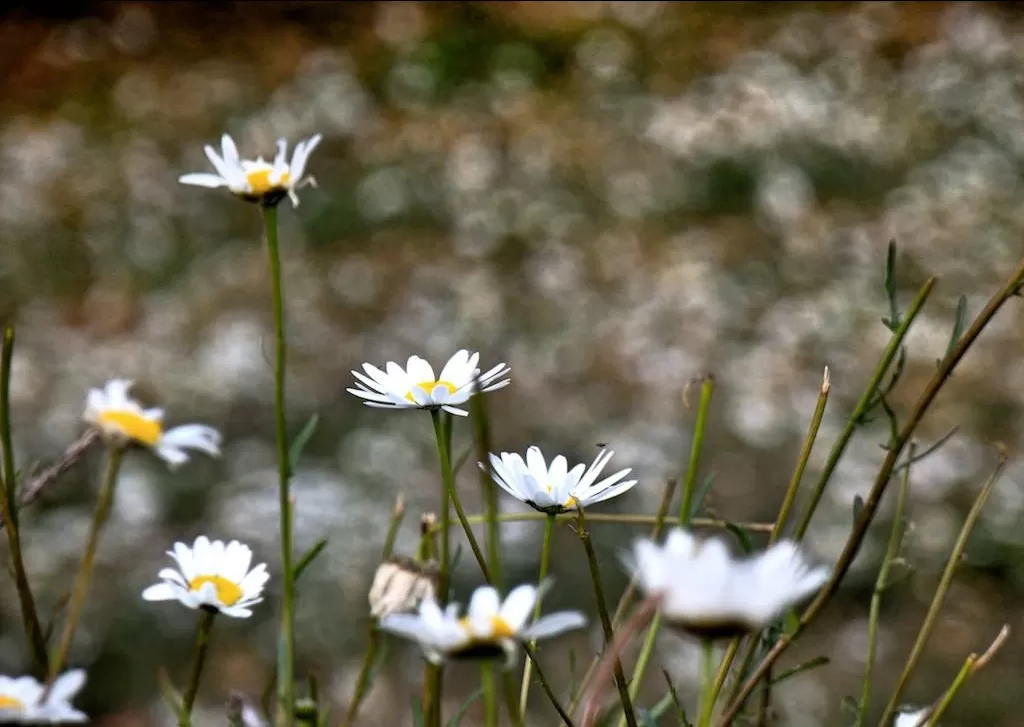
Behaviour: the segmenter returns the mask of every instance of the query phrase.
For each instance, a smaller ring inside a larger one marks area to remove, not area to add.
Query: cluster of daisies
[[[821,587],[829,576],[828,568],[811,566],[794,542],[780,542],[751,559],[735,560],[721,539],[700,540],[684,529],[674,529],[662,544],[641,538],[623,558],[640,588],[658,603],[664,622],[705,641],[760,630]],[[370,595],[372,613],[382,630],[416,641],[428,661],[438,664],[450,659],[500,659],[507,667],[516,661],[520,645],[584,627],[588,621],[580,611],[563,611],[535,618],[533,614],[549,583],[516,586],[504,598],[491,586],[480,587],[472,594],[464,614],[457,603],[439,604],[425,564],[407,559],[390,561],[378,569]],[[145,601],[177,601],[187,607],[238,618],[247,618],[261,601],[269,576],[265,564],[253,565],[253,551],[238,541],[225,542],[198,536],[191,546],[178,542],[168,553],[177,567],[159,570],[159,581],[142,592]],[[437,373],[426,360],[413,355],[404,366],[389,361],[382,369],[368,363],[353,373],[357,383],[348,391],[376,408],[441,410],[460,417],[468,414],[462,407],[475,394],[495,391],[510,384],[510,369],[503,363],[481,371],[478,354],[460,350]],[[636,485],[628,467],[602,477],[614,453],[603,448],[591,463],[572,466],[562,454],[547,461],[539,447],[530,446],[524,457],[517,453],[489,454],[489,462],[480,464],[506,493],[548,515],[586,508],[625,493]],[[165,429],[163,410],[144,407],[129,395],[131,381],[117,379],[89,392],[84,418],[114,447],[140,446],[148,448],[173,468],[185,463],[191,450],[219,456],[221,433],[206,425],[188,424]],[[184,174],[180,183],[227,190],[239,197],[268,207],[287,197],[298,206],[297,189],[316,183],[304,174],[308,158],[320,141],[319,134],[298,144],[289,162],[286,142],[279,141],[274,162],[241,159],[234,141],[225,134],[219,153],[210,145],[204,149],[217,174]],[[85,682],[84,672],[75,669],[44,686],[29,677],[0,679],[0,720],[40,722],[84,721],[86,717],[69,703]],[[910,724],[908,716],[900,716],[899,725]]]

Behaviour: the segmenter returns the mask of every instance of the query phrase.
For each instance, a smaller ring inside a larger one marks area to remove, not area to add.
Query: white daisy
[[[84,684],[86,677],[84,670],[72,670],[63,674],[55,680],[47,696],[43,699],[45,687],[30,676],[15,678],[0,675],[0,722],[47,723],[87,722],[87,715],[77,710],[71,705],[71,701]]]
[[[423,600],[435,598],[436,584],[438,569],[436,562],[422,563],[400,556],[394,556],[378,565],[368,596],[371,617],[378,618],[394,613],[413,611]]]
[[[589,467],[581,463],[569,470],[566,458],[561,455],[555,457],[548,466],[540,449],[536,446],[532,446],[527,450],[526,461],[517,453],[501,453],[500,457],[492,452],[489,456],[493,479],[508,493],[538,510],[549,513],[561,513],[601,502],[628,491],[636,484],[636,480],[622,480],[631,472],[630,468],[623,469],[596,482],[614,452],[603,448]],[[481,468],[487,469],[485,463],[480,463]]]
[[[349,393],[364,399],[367,406],[382,408],[440,408],[455,415],[467,415],[466,411],[455,406],[464,403],[473,395],[474,379],[478,378],[481,392],[497,390],[509,384],[509,367],[502,363],[481,374],[477,367],[479,353],[469,354],[468,350],[459,350],[447,362],[437,377],[428,361],[416,356],[410,357],[405,369],[393,362],[388,362],[383,371],[369,363],[363,363],[364,373],[351,371],[358,381],[356,388],[346,389]]]
[[[926,708],[921,710],[904,712],[897,715],[892,727],[917,727],[922,726],[927,723],[927,718],[930,713],[930,709]]]
[[[632,559],[627,559],[641,588],[650,596],[661,596],[662,617],[669,623],[702,638],[720,638],[760,630],[773,622],[787,609],[817,590],[830,577],[827,567],[810,567],[794,542],[782,541],[756,556],[743,560],[733,560],[724,541],[716,538],[701,542],[685,530],[676,527],[669,535],[662,547],[646,539],[635,542]]]
[[[236,145],[229,135],[223,134],[222,139],[222,150],[220,156],[210,144],[204,147],[205,154],[218,173],[195,173],[183,175],[178,179],[180,183],[211,188],[227,187],[231,192],[245,200],[268,206],[275,205],[288,195],[295,207],[299,202],[296,190],[306,185],[316,186],[313,177],[303,177],[309,156],[323,138],[318,134],[296,144],[291,162],[286,161],[287,143],[284,139],[277,140],[277,153],[272,164],[259,157],[255,161],[240,159]]]
[[[189,608],[214,609],[227,616],[242,618],[251,616],[250,607],[262,601],[261,593],[269,577],[265,564],[260,564],[250,570],[252,555],[250,548],[235,540],[226,544],[219,540],[211,541],[206,536],[199,536],[191,549],[179,541],[168,554],[177,562],[179,570],[164,568],[157,574],[164,582],[145,589],[141,597],[148,601],[177,600]]]
[[[518,643],[552,637],[567,631],[585,626],[587,622],[584,614],[574,611],[563,611],[545,616],[527,626],[540,589],[529,585],[523,585],[511,590],[503,604],[495,588],[488,586],[480,587],[472,595],[466,615],[460,618],[458,604],[451,604],[443,611],[433,598],[426,599],[420,605],[417,614],[392,614],[381,618],[380,629],[417,641],[429,661],[436,664],[448,659],[457,660],[504,658],[506,667],[515,664]]]
[[[110,381],[101,389],[91,389],[88,394],[84,419],[98,428],[108,440],[121,444],[135,442],[149,447],[172,467],[178,466],[188,460],[187,449],[199,450],[214,456],[220,456],[221,435],[218,431],[208,426],[196,424],[183,425],[164,431],[163,424],[164,411],[159,408],[144,409],[127,394],[133,382],[117,379]]]

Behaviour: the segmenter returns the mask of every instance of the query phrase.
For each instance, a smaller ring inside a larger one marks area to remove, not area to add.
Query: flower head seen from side
[[[277,140],[277,152],[273,162],[267,162],[261,156],[254,160],[241,159],[234,141],[225,133],[222,137],[220,155],[210,144],[204,147],[205,154],[217,173],[192,173],[181,176],[178,181],[183,184],[214,188],[225,187],[239,198],[266,206],[275,206],[286,196],[291,199],[293,206],[299,206],[297,190],[306,185],[316,186],[314,178],[304,176],[309,156],[323,138],[318,134],[297,143],[290,162],[287,159],[287,142],[283,139]]]
[[[204,535],[196,539],[192,548],[179,541],[168,554],[178,563],[178,570],[167,568],[161,570],[158,575],[162,582],[147,588],[141,596],[148,601],[178,600],[188,608],[214,610],[231,617],[244,618],[251,616],[251,607],[263,600],[261,595],[269,576],[264,563],[250,569],[253,554],[250,548],[237,541],[227,543],[217,540],[211,541]]]
[[[927,722],[927,718],[930,716],[931,710],[927,708],[919,710],[911,710],[902,712],[897,714],[893,723],[893,727],[923,727]]]
[[[565,457],[559,454],[547,464],[539,447],[530,446],[525,459],[516,453],[489,454],[491,472],[495,482],[511,495],[540,511],[548,513],[560,513],[602,502],[628,491],[636,484],[636,480],[625,480],[631,469],[623,469],[602,479],[597,480],[614,453],[603,448],[590,465],[578,464],[570,470]],[[480,463],[485,470],[487,465]]]
[[[71,670],[58,677],[54,682],[48,694],[44,697],[45,687],[29,675],[15,678],[0,675],[0,722],[11,723],[58,723],[87,722],[88,716],[71,706],[71,701],[85,684],[86,676],[84,670]]]
[[[702,639],[725,638],[758,631],[774,622],[783,612],[820,588],[829,578],[829,568],[810,566],[794,542],[784,540],[755,556],[742,560],[733,559],[722,539],[714,538],[701,542],[684,529],[677,528],[671,531],[663,546],[643,538],[635,543],[631,558],[626,558],[641,588],[647,595],[661,598],[660,608],[663,621]]]
[[[356,388],[346,389],[352,394],[363,399],[367,406],[381,408],[408,409],[442,409],[452,414],[465,416],[467,412],[457,406],[465,403],[474,393],[475,380],[479,381],[480,392],[490,392],[508,385],[510,370],[503,362],[482,373],[478,370],[479,353],[471,354],[464,349],[454,353],[437,376],[428,361],[416,356],[410,357],[405,368],[394,362],[387,362],[384,371],[369,363],[363,363],[364,373],[352,371],[357,380]]]
[[[478,588],[472,596],[465,616],[460,617],[458,604],[451,604],[443,611],[432,597],[421,602],[417,614],[398,613],[385,616],[379,623],[381,629],[417,642],[429,662],[437,664],[447,660],[477,660],[504,659],[506,668],[515,664],[520,642],[548,638],[585,626],[587,622],[584,614],[574,611],[564,611],[546,615],[528,625],[529,620],[540,589],[530,585],[522,585],[512,590],[503,602],[494,588],[487,586]]]
[[[145,409],[127,394],[133,382],[126,380],[116,379],[110,381],[101,389],[91,389],[88,394],[84,419],[98,429],[108,441],[121,445],[132,442],[149,447],[173,468],[189,460],[186,450],[198,450],[214,456],[220,455],[221,434],[207,425],[193,424],[178,426],[165,431],[163,425],[164,411],[158,408]]]

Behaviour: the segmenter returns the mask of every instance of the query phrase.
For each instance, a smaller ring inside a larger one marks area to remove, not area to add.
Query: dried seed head
[[[396,556],[380,564],[377,569],[369,593],[370,614],[375,618],[380,618],[390,614],[415,610],[423,599],[435,597],[438,568],[436,562],[420,563],[408,558]]]

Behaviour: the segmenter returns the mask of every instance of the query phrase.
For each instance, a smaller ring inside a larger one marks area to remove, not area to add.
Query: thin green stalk
[[[986,666],[1006,642],[1010,634],[1010,628],[1005,623],[998,635],[982,655],[972,653],[968,657],[951,685],[935,704],[926,722],[926,727],[935,727],[956,695],[969,678]]]
[[[52,684],[62,670],[73,639],[89,587],[97,548],[101,532],[108,518],[113,501],[120,467],[124,450],[122,446],[114,445],[109,448],[107,469],[99,494],[85,549],[72,590],[64,628],[61,639],[51,658],[47,684]]]
[[[3,505],[0,512],[7,535],[13,572],[25,634],[28,640],[34,672],[41,676],[47,674],[47,661],[46,644],[32,592],[24,565],[18,521],[18,490],[13,448],[10,407],[10,383],[15,333],[12,324],[4,328],[2,351],[0,355],[0,445],[3,455]]]
[[[679,516],[679,523],[684,526],[688,525],[692,515],[693,502],[701,454],[705,433],[708,413],[715,384],[714,378],[710,373],[703,377],[701,384],[701,390],[689,460],[683,486],[683,493]]]
[[[937,395],[967,352],[996,314],[1008,300],[1018,295],[1024,278],[1024,261],[1022,261],[1012,275],[992,297],[956,343],[948,352],[916,401],[908,418],[894,440],[888,444],[885,457],[844,548],[835,565],[829,580],[801,616],[794,630],[777,641],[743,685],[736,697],[725,711],[719,724],[725,727],[736,717],[743,703],[774,663],[809,623],[827,606],[857,555],[894,471],[898,458]],[[929,290],[934,281],[934,277],[925,285]]]
[[[898,493],[895,513],[886,550],[873,591],[869,612],[868,631],[868,639],[864,678],[856,726],[861,727],[866,724],[877,645],[878,629],[880,621],[882,596],[889,584],[889,574],[892,566],[898,555],[904,532],[904,509],[909,486],[910,466],[904,469]],[[915,443],[911,441],[908,451],[908,462],[913,462],[916,451]]]
[[[540,563],[538,577],[538,584],[542,585],[547,577],[549,565],[551,540],[554,532],[555,519],[554,514],[548,514],[545,520],[545,528],[542,542]],[[520,695],[519,711],[525,713],[529,693],[533,661],[528,659],[524,666]],[[543,590],[540,590],[533,611],[533,620],[539,619],[541,611]],[[531,641],[529,646],[534,649],[536,641]]]
[[[490,425],[486,405],[486,399],[481,392],[478,379],[474,379],[474,392],[469,404],[474,443],[479,467],[479,478],[485,511],[487,560],[492,586],[502,590],[500,548],[500,532],[498,522],[498,493],[491,475],[489,459],[490,447]],[[482,667],[482,685],[485,714],[485,726],[496,727],[498,720],[498,701],[495,694],[494,665],[486,662]],[[501,670],[501,677],[514,687],[511,671]],[[463,528],[467,527],[468,520],[462,516]]]
[[[602,581],[595,551],[586,527],[586,520],[582,506],[576,511],[577,521],[577,534],[583,543],[586,553],[595,596],[596,604],[605,639],[605,648],[610,649],[614,641],[614,636],[611,621],[605,600]],[[620,659],[616,656],[614,668],[615,681],[628,726],[637,727],[637,723]]]
[[[799,491],[803,476],[819,430],[830,392],[830,372],[826,365],[818,397],[800,453],[769,538],[769,545],[776,543],[780,538],[788,521],[791,510]],[[716,698],[723,688],[741,644],[741,637],[734,637],[727,648],[716,677]],[[759,639],[756,634],[747,638],[746,645],[736,673],[742,675],[749,669],[758,648]],[[740,688],[740,682],[737,678],[734,688],[734,692]]]
[[[182,709],[178,727],[188,727],[191,723],[190,718],[198,690],[204,665],[208,651],[210,634],[217,611],[211,608],[201,608],[196,635],[196,645],[187,685],[182,700]]]
[[[529,662],[533,664],[536,672],[537,679],[542,689],[555,709],[564,724],[568,727],[574,727],[573,723],[568,713],[561,705],[544,674],[536,657],[534,650],[528,645],[524,645],[524,651]]]
[[[912,674],[918,665],[928,639],[934,627],[958,566],[970,535],[990,494],[1003,470],[1007,461],[1006,451],[1001,451],[997,465],[977,496],[967,516],[948,559],[940,580],[912,649],[879,723],[879,727],[885,727],[897,708]]]
[[[277,681],[278,688],[277,723],[281,725],[293,725],[295,644],[294,639],[294,586],[292,560],[292,521],[290,515],[290,484],[291,470],[286,415],[286,378],[287,350],[284,315],[284,302],[276,205],[262,206],[264,219],[272,289],[275,353],[274,381],[275,423],[279,480],[280,540],[282,567],[282,608],[279,646],[283,653],[279,654]]]
[[[804,536],[834,471],[856,429],[875,400],[879,388],[890,366],[897,356],[902,346],[903,341],[931,293],[937,280],[934,276],[925,282],[912,302],[900,325],[894,333],[873,373],[870,381],[846,423],[843,430],[834,445],[820,477],[795,532],[795,540],[801,540]]]
[[[677,523],[677,516],[666,513],[662,515],[627,514],[613,513],[595,513],[586,515],[588,523],[609,523],[631,525],[647,525],[661,527],[668,523]],[[738,528],[745,531],[768,534],[772,532],[775,523],[769,522],[735,522],[713,518],[692,518],[689,524],[695,528],[709,528],[719,529]],[[496,518],[498,523],[537,521],[545,519],[547,516],[544,512],[531,511],[527,512],[503,513]],[[471,525],[486,523],[488,516],[483,514],[466,515],[466,522]],[[555,516],[557,522],[573,521],[577,516],[573,513],[563,513]],[[431,534],[439,531],[439,526],[435,525],[430,529]]]
[[[362,664],[350,702],[341,723],[341,727],[350,727],[355,717],[369,687],[370,679],[380,641],[380,633],[375,622],[371,620],[368,627],[368,643]],[[384,545],[382,549],[381,562],[386,561],[391,557],[397,533],[405,514],[404,498],[399,494],[394,504]]]
[[[715,659],[713,642],[709,640],[703,640],[701,646],[701,686],[700,709],[698,727],[710,727],[714,711],[715,699],[714,689]]]
[[[823,418],[830,392],[830,369],[826,366],[824,370],[823,378],[813,414],[792,476],[775,522],[775,526],[769,538],[769,545],[773,544],[778,541],[787,524],[790,512],[794,503]]]
[[[669,518],[668,514],[678,481],[673,478],[666,482],[655,518],[651,534],[651,540],[657,540],[660,536],[665,524],[669,520],[675,521],[675,516]],[[613,630],[617,629],[623,620],[636,592],[636,580],[634,576],[621,596],[612,619]],[[579,701],[582,697],[595,674],[599,663],[599,657],[595,657],[591,662],[570,703],[569,712],[574,712]],[[631,689],[642,681],[645,666],[642,660],[638,660],[631,685]],[[651,637],[651,648],[655,640]],[[590,516],[589,520],[592,521],[594,516]]]

